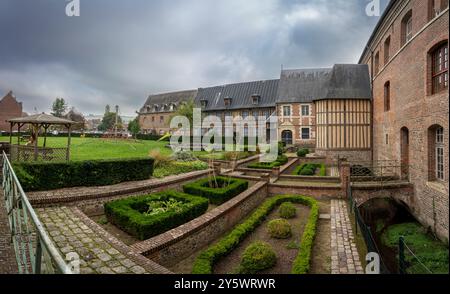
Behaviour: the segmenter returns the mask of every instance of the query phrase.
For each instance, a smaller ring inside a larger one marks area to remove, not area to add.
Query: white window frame
[[[410,17],[406,23],[405,26],[405,43],[409,42],[412,38],[413,37],[412,22],[412,17]]]
[[[444,181],[445,179],[445,168],[444,164],[445,160],[444,156],[444,129],[440,127],[440,128],[436,129],[435,140],[436,147],[435,150],[436,178],[437,180]]]
[[[303,106],[302,104],[300,108],[301,114],[302,117],[307,117],[311,116],[311,106],[308,104],[304,104]],[[303,112],[304,108],[307,108],[307,114],[304,114]]]
[[[311,128],[309,127],[301,127],[300,130],[300,139],[303,140],[311,140]],[[303,130],[306,129],[308,130],[308,138],[303,138]]]
[[[283,117],[291,117],[292,115],[292,107],[289,105],[285,105],[284,107],[283,105],[282,111]],[[289,109],[289,115],[286,115],[285,112],[286,109]]]

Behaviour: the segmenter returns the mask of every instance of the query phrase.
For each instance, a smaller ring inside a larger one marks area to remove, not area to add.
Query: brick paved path
[[[11,237],[10,233],[8,220],[4,200],[4,196],[2,190],[0,186],[0,274],[9,274],[18,273],[17,262],[16,264],[15,254],[11,242]]]
[[[348,214],[346,201],[342,200],[331,200],[331,259],[332,257],[331,266],[331,270],[332,274],[364,274],[354,239],[352,227]]]
[[[141,255],[134,252],[127,246],[106,232],[94,222],[86,217],[77,207],[54,207],[52,208],[38,208],[37,212],[48,233],[64,257],[68,252],[75,252],[79,255],[81,260],[80,265],[81,274],[128,274],[161,273],[170,273],[165,269]]]

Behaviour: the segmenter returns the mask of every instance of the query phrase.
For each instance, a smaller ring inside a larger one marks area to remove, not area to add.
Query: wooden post
[[[13,126],[13,122],[10,122],[10,141],[9,139],[10,145],[12,145],[12,138]]]
[[[21,125],[19,122],[18,127],[17,142],[18,145],[20,145],[20,133]]]
[[[36,133],[36,135],[34,145],[34,160],[37,161],[38,157],[38,142],[39,130],[40,126],[38,125],[33,125],[33,131],[37,132]]]
[[[43,125],[44,127],[44,141],[43,146],[45,149],[46,145],[47,135],[47,131],[49,127],[49,125]]]
[[[70,158],[70,153],[71,137],[71,126],[70,124],[65,126],[68,128],[68,144],[66,154],[66,161],[69,162]]]

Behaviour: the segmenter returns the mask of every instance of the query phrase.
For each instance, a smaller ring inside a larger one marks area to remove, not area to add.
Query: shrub
[[[275,253],[270,244],[261,241],[257,241],[248,246],[244,252],[241,260],[239,272],[243,274],[255,274],[259,272],[274,267],[277,261],[277,258]]]
[[[308,167],[303,168],[300,172],[300,175],[303,176],[311,176],[315,175],[315,169],[316,168],[312,169]]]
[[[123,182],[130,181],[146,180],[152,176],[154,159],[150,158],[144,159],[130,159],[108,160],[97,160],[74,162],[46,163],[16,163],[13,165],[17,176],[25,191],[43,191],[70,187],[111,185]]]
[[[246,190],[247,190],[248,186],[248,181],[237,179],[219,176],[214,179],[212,178],[205,178],[195,182],[189,183],[183,186],[183,191],[186,193],[203,197],[208,198],[211,204],[219,205],[227,201]],[[217,184],[217,188],[213,186]],[[212,183],[213,187],[210,187]]]
[[[317,222],[319,208],[316,200],[309,197],[290,195],[282,195],[273,197],[267,200],[259,207],[242,223],[238,225],[227,235],[216,243],[200,253],[194,263],[192,273],[195,274],[211,274],[215,263],[220,259],[228,254],[234,249],[265,220],[266,216],[277,206],[285,202],[290,202],[297,203],[309,206],[311,209],[310,215],[302,237],[298,256],[294,262],[294,266],[292,272],[296,274],[305,273],[309,271],[310,258]]]
[[[188,151],[178,151],[172,155],[172,159],[176,161],[192,162],[197,160],[197,159],[192,152]]]
[[[129,234],[134,236],[140,240],[144,240],[165,232],[181,225],[205,213],[208,208],[208,201],[202,197],[198,197],[174,191],[169,190],[162,192],[148,195],[131,197],[110,202],[104,205],[105,213],[109,222],[117,226]]]
[[[297,211],[294,205],[290,202],[285,202],[280,205],[279,212],[280,217],[284,218],[285,219],[290,219],[295,217],[297,212]]]
[[[286,239],[291,237],[292,236],[292,232],[291,227],[288,221],[284,219],[274,219],[276,220],[271,220],[267,225],[267,229],[269,234],[272,238],[281,239]]]
[[[297,151],[297,153],[298,157],[302,157],[302,158],[309,154],[310,153],[309,149],[305,148],[303,148]]]
[[[202,161],[197,160],[199,161],[188,162],[178,161],[172,161],[168,163],[163,166],[159,167],[154,170],[154,177],[159,178],[161,178],[172,175],[176,175],[200,170],[205,170],[208,168],[208,164]]]
[[[319,176],[326,176],[326,167],[324,164],[304,163],[296,168],[293,173],[293,175],[309,176],[313,176],[316,174],[316,170],[319,169]]]
[[[154,164],[155,168],[161,167],[169,163],[173,160],[170,156],[162,153],[161,152],[159,149],[154,149],[149,152],[149,157],[153,158],[154,160]]]
[[[272,162],[259,162],[248,165],[248,168],[261,169],[272,169],[272,168],[281,166],[287,163],[288,161],[288,157],[284,155],[280,155],[282,156],[278,156],[276,161]]]

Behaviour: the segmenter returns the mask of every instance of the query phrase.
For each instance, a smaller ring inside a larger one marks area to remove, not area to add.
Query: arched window
[[[379,69],[379,52],[377,52],[375,56],[374,65],[375,76],[377,73],[378,75]]]
[[[428,136],[429,168],[429,181],[438,180],[442,181],[445,180],[445,157],[444,128],[439,125],[435,125],[430,127],[428,131]]]
[[[391,40],[390,36],[385,40],[384,47],[384,63],[385,65],[389,62],[390,58],[390,46]]]
[[[404,17],[402,20],[401,36],[401,40],[402,46],[404,45],[411,40],[413,36],[412,17],[412,10],[410,10]]]
[[[449,65],[448,54],[448,42],[445,42],[430,51],[431,63],[431,74],[432,94],[435,94],[444,91],[448,90],[448,69]]]
[[[428,0],[428,19],[429,21],[433,19],[437,15],[439,10],[435,9],[437,8],[436,1],[438,0]]]
[[[282,132],[282,142],[286,145],[291,145],[293,144],[293,140],[292,131],[288,130],[286,130]]]
[[[384,110],[385,112],[390,111],[390,99],[391,95],[390,91],[390,81],[387,81],[384,86]]]

